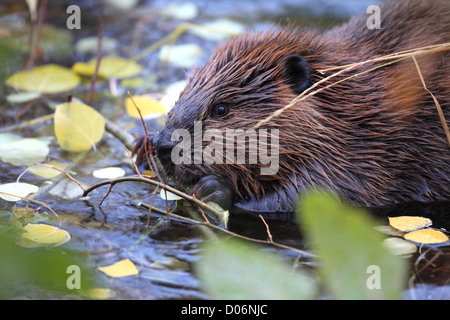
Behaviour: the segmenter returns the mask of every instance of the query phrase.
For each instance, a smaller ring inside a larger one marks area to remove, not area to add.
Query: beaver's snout
[[[152,145],[154,146],[156,153],[157,156],[163,166],[166,166],[172,163],[171,155],[172,153],[173,148],[180,142],[178,141],[172,141],[170,135],[163,131],[157,136],[153,139]]]

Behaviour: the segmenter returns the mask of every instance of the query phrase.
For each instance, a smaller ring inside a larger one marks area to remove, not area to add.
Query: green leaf
[[[284,300],[291,299],[311,299],[315,297],[316,289],[314,280],[304,273],[293,269],[281,261],[273,254],[260,251],[260,248],[237,240],[227,240],[229,241],[209,242],[205,248],[203,256],[196,266],[196,272],[201,279],[206,290],[214,299],[237,300],[235,299],[253,300],[280,299]]]
[[[388,249],[384,247],[382,242],[385,237],[374,229],[375,222],[364,210],[343,205],[335,198],[328,194],[317,192],[307,194],[301,199],[298,212],[298,220],[308,239],[320,257],[321,266],[319,271],[323,276],[331,294],[337,299],[399,299],[404,285],[407,267],[404,260],[391,254]]]
[[[47,94],[53,94],[71,90],[79,84],[80,78],[69,69],[53,64],[37,67],[30,70],[17,72],[9,77],[6,81],[7,84],[16,88],[24,91],[37,92]]]

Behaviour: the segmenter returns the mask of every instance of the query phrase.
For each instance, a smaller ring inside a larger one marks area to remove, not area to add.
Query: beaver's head
[[[318,139],[310,139],[311,134],[321,135],[321,126],[317,119],[319,115],[309,102],[284,112],[262,124],[258,122],[265,120],[283,107],[317,80],[318,74],[315,70],[320,51],[320,44],[316,34],[298,32],[298,30],[287,29],[281,32],[275,31],[264,34],[258,33],[249,33],[227,41],[220,46],[204,66],[195,70],[172,110],[168,114],[165,127],[154,141],[154,147],[165,172],[177,182],[184,184],[196,183],[202,177],[208,175],[220,176],[230,183],[237,194],[243,197],[264,195],[274,187],[274,183],[282,184],[288,181],[290,174],[296,170],[300,158],[306,164],[314,156],[311,152],[311,147],[327,143]]]

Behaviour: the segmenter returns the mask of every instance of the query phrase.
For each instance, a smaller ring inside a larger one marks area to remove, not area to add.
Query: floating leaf
[[[173,201],[174,200],[179,200],[183,198],[179,196],[166,190],[162,189],[161,189],[160,193],[160,197],[165,200]]]
[[[70,234],[66,231],[50,225],[42,224],[34,224],[28,223],[24,228],[25,232],[23,233],[21,237],[26,240],[36,243],[44,245],[49,245],[58,246],[63,244],[70,240]]]
[[[139,64],[132,60],[122,58],[113,56],[103,57],[101,60],[98,72],[99,76],[110,79],[111,78],[125,78],[132,77],[137,75],[141,72],[142,68]],[[78,62],[73,65],[72,70],[80,75],[89,76],[93,75],[95,71],[97,60],[92,58],[88,63]]]
[[[83,191],[77,183],[69,179],[63,179],[55,186],[50,190],[50,194],[61,197],[65,198],[74,199],[79,197],[83,195]]]
[[[93,176],[100,179],[112,179],[122,177],[125,175],[125,170],[119,167],[107,167],[105,168],[96,170],[93,172]]]
[[[137,269],[133,263],[129,259],[126,259],[119,261],[111,265],[103,267],[98,267],[99,270],[112,277],[124,277],[133,275],[137,275],[139,273]]]
[[[418,243],[425,244],[435,244],[444,243],[448,241],[449,240],[447,236],[443,233],[439,231],[431,229],[421,229],[423,230],[418,230],[410,232],[404,235],[404,238],[411,241]]]
[[[89,106],[79,103],[64,103],[57,106],[54,117],[54,126],[55,134],[60,145],[65,150],[74,152],[89,150],[93,145],[101,140],[105,129],[105,121],[102,115]]]
[[[403,232],[407,232],[416,230],[431,226],[432,223],[430,219],[421,217],[409,216],[401,216],[399,217],[389,217],[389,224],[394,228],[398,230]]]
[[[214,299],[237,300],[296,299],[312,299],[316,292],[316,283],[308,274],[297,270],[293,271],[291,266],[282,263],[275,255],[262,251],[257,247],[250,244],[235,240],[222,241],[209,243],[203,251],[203,257],[196,265],[196,273],[201,280],[206,290]]]
[[[114,295],[113,291],[109,288],[92,288],[90,289],[84,289],[79,291],[80,294],[85,297],[92,299],[108,299],[113,297]]]
[[[162,47],[159,54],[159,58],[163,61],[174,65],[180,68],[192,68],[196,63],[198,59],[202,53],[201,47],[196,44],[182,44],[178,45],[166,45]]]
[[[166,107],[162,103],[151,97],[147,96],[134,96],[132,100],[129,96],[126,100],[126,108],[128,115],[134,118],[141,118],[135,106],[135,103],[139,108],[143,117],[147,119],[149,118],[161,116],[163,114],[167,111]]]
[[[96,36],[91,36],[93,37],[89,37],[83,38],[77,41],[74,48],[74,51],[80,54],[95,53],[97,53],[98,47],[98,37]],[[105,52],[110,52],[114,50],[117,46],[117,39],[112,38],[108,37],[102,37],[102,51]]]
[[[226,19],[220,19],[212,22],[207,23],[202,26],[204,28],[193,28],[192,32],[198,36],[206,40],[219,41],[227,37],[232,36],[245,32],[245,28],[242,24]]]
[[[417,250],[417,246],[408,241],[406,241],[403,239],[396,237],[391,237],[384,240],[383,243],[393,254],[398,255],[409,255],[416,252]]]
[[[38,92],[46,94],[53,94],[71,90],[79,84],[80,78],[69,69],[53,64],[36,67],[30,70],[18,72],[9,77],[6,81],[7,84],[21,90],[25,91]]]
[[[30,169],[30,172],[34,174],[35,175],[48,179],[50,179],[54,178],[60,174],[61,174],[61,172],[55,169],[48,166],[42,165],[44,166],[38,166]],[[63,170],[69,165],[66,163],[62,163],[54,161],[50,161],[49,164],[61,170]]]
[[[22,103],[26,102],[39,98],[41,94],[38,92],[21,92],[19,93],[11,94],[7,96],[7,101],[11,103]]]
[[[198,13],[198,9],[197,9],[196,5],[190,2],[186,2],[188,3],[171,3],[162,10],[161,14],[164,16],[171,18],[183,20],[191,20],[197,17]]]
[[[29,166],[41,163],[41,162],[45,161],[48,155],[49,151],[48,145],[49,141],[48,140],[31,138],[27,138],[4,143],[0,143],[0,160],[11,164],[17,166]]]
[[[14,183],[9,183],[0,185],[0,198],[1,198],[7,201],[14,202],[20,201],[23,197],[27,197],[30,194],[35,193],[40,189],[36,186],[31,184],[25,183],[16,182]]]

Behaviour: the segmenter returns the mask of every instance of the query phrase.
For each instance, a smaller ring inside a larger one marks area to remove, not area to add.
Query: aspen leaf
[[[132,77],[138,75],[141,71],[143,67],[138,64],[132,60],[122,58],[113,56],[108,56],[102,58],[99,66],[98,75],[102,77],[110,79],[111,78],[125,78]],[[75,63],[72,67],[72,70],[76,73],[86,76],[90,76],[94,74],[96,66],[97,61],[95,58],[86,63],[82,62]]]
[[[16,183],[9,183],[0,185],[0,198],[4,199],[4,200],[12,202],[16,202],[22,200],[22,198],[27,196],[32,193],[35,193],[40,189],[36,186],[31,184],[25,183],[20,183],[14,182]],[[11,196],[14,195],[16,196]]]
[[[129,259],[125,259],[120,261],[119,261],[111,265],[103,267],[98,267],[98,271],[99,270],[112,277],[124,277],[133,275],[137,275],[139,273],[137,269],[133,263]]]
[[[30,172],[34,174],[43,178],[50,179],[54,178],[60,174],[61,174],[61,172],[55,169],[48,166],[39,166],[30,169]],[[52,161],[50,161],[49,164],[61,170],[64,170],[68,165],[67,163],[63,163]]]
[[[430,226],[431,226],[432,223],[430,219],[421,217],[407,216],[402,216],[398,217],[389,217],[389,224],[394,228],[400,231],[404,232],[408,232],[424,228]]]
[[[165,200],[170,200],[168,201],[175,200],[179,200],[183,198],[179,196],[166,190],[162,189],[161,189],[160,193],[160,197]],[[167,193],[167,198],[166,196]]]
[[[165,113],[166,109],[165,105],[153,98],[148,96],[134,96],[132,100],[129,96],[126,100],[126,108],[128,115],[134,118],[140,118],[139,112],[136,110],[135,104],[138,106],[144,118],[157,117]]]
[[[102,115],[89,106],[79,103],[70,102],[72,103],[64,103],[57,106],[54,117],[54,128],[57,139],[62,149],[69,151],[82,151],[89,150],[93,145],[101,140],[105,129],[105,121]]]
[[[53,94],[71,90],[79,84],[80,80],[79,76],[75,74],[69,69],[53,64],[36,67],[30,70],[22,71],[17,72],[9,77],[6,81],[7,84],[21,90],[26,91],[37,92],[47,94]]]
[[[384,240],[383,241],[383,245],[384,245],[395,255],[408,255],[416,252],[417,250],[417,246],[410,242],[400,238],[396,237],[391,237]]]
[[[34,224],[28,223],[24,228],[25,232],[23,233],[21,237],[26,240],[40,244],[58,246],[70,240],[70,234],[66,231],[50,225],[42,224]]]
[[[125,175],[125,170],[119,167],[107,167],[105,168],[96,170],[93,172],[93,176],[100,179],[112,179],[122,177]]]
[[[404,235],[404,238],[411,241],[418,243],[427,244],[433,244],[444,243],[448,241],[448,237],[443,233],[439,231],[431,229],[421,229],[423,230],[418,230],[410,232]]]
[[[188,3],[171,3],[166,7],[162,10],[161,14],[164,16],[171,18],[183,20],[191,20],[197,17],[198,13],[198,9],[197,9],[196,5],[190,2],[186,2]]]
[[[89,289],[81,290],[78,292],[83,296],[92,299],[108,299],[113,297],[114,296],[113,291],[109,288],[93,288]]]
[[[173,46],[167,45],[162,47],[159,54],[159,58],[163,61],[174,65],[178,67],[187,69],[193,67],[202,53],[202,48],[196,44],[182,44]]]
[[[7,101],[11,103],[22,103],[26,102],[39,98],[41,94],[38,92],[21,92],[17,93],[11,94],[7,96]]]
[[[74,199],[82,196],[83,192],[83,191],[77,183],[69,179],[64,179],[60,181],[48,192],[52,195],[58,196],[63,198]]]
[[[0,143],[0,160],[11,164],[17,166],[31,166],[45,161],[48,155],[49,151],[48,145],[49,141],[46,141],[42,139],[30,138],[23,138],[25,139],[14,140],[14,139],[9,142]]]
[[[231,20],[225,19],[220,19],[215,21],[204,24],[202,28],[196,28],[192,30],[193,33],[202,38],[206,40],[214,41],[218,41],[222,40],[227,37],[232,36],[245,32],[245,27],[241,24]]]

